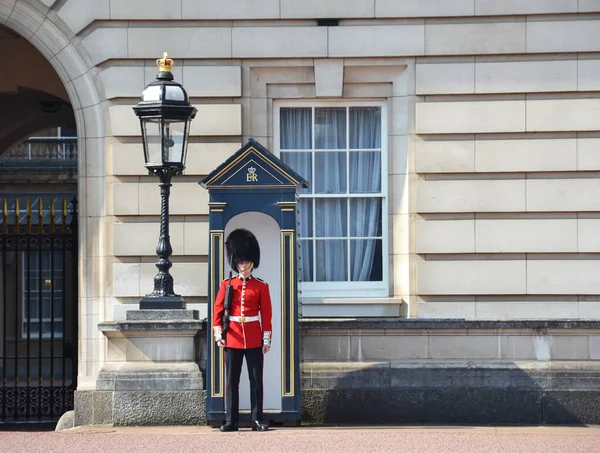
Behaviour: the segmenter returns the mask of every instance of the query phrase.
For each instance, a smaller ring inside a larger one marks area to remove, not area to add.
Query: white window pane
[[[347,281],[347,241],[343,240],[318,240],[316,243],[316,281]]]
[[[381,193],[381,152],[377,151],[373,152],[362,151],[364,152],[350,152],[350,193]]]
[[[313,225],[313,201],[314,200],[310,199],[303,198],[299,200],[299,232],[301,238],[309,238],[314,236]]]
[[[349,115],[350,129],[350,149],[376,149],[381,148],[381,109],[378,107],[351,107]]]
[[[350,236],[355,237],[381,237],[382,231],[381,206],[381,198],[352,198],[350,201]]]
[[[314,280],[313,263],[313,252],[314,240],[299,240],[300,250],[300,257],[299,262],[302,279],[302,281],[310,282]]]
[[[346,199],[330,198],[325,199],[315,199],[315,215],[316,237],[347,237],[347,203]]]
[[[378,239],[371,239],[369,240],[350,240],[350,248],[351,270],[350,281],[382,281],[382,241]]]
[[[282,150],[289,149],[312,149],[312,131],[311,108],[280,108],[280,147]]]
[[[315,149],[346,149],[346,108],[315,108]]]
[[[347,193],[346,156],[346,152],[319,152],[315,154],[315,183],[314,192],[322,194],[334,194]]]
[[[291,152],[282,152],[281,157],[282,161],[295,171],[309,183],[309,187],[299,189],[303,193],[310,193],[312,189],[312,154],[309,152]]]

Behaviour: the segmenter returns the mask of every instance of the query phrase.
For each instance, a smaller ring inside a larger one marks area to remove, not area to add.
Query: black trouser
[[[262,347],[246,349],[226,348],[225,353],[226,377],[226,422],[238,423],[239,415],[239,384],[244,356],[245,356],[247,365],[250,384],[251,410],[252,421],[262,421],[263,411],[263,356]]]

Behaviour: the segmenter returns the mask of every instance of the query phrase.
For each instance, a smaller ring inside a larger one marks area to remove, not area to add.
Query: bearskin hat
[[[260,261],[260,248],[257,240],[253,233],[246,229],[241,228],[233,230],[227,237],[225,244],[226,247],[228,260],[230,261],[232,270],[237,272],[238,263],[245,261],[252,261],[254,268],[258,268]]]

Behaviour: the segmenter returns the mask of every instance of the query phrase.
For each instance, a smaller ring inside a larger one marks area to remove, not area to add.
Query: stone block
[[[412,359],[424,359],[428,358],[428,339],[426,335],[416,336],[394,335],[363,335],[358,339],[358,349],[359,355],[357,359],[361,358],[365,361],[395,360]]]
[[[600,138],[589,138],[579,137],[577,140],[577,169],[581,171],[595,171],[600,170]]]
[[[478,137],[475,143],[475,172],[531,172],[554,171],[575,171],[577,167],[578,156],[577,139],[572,137],[553,136],[555,137],[523,139],[519,138],[507,139]]]
[[[118,0],[110,0],[110,16],[111,20],[178,20],[182,19],[182,8],[180,2],[173,2],[169,0],[156,0],[149,2],[142,0],[129,0],[125,2]]]
[[[524,132],[526,127],[525,119],[526,113],[526,104],[524,100],[503,100],[499,101],[473,101],[451,102],[435,102],[417,103],[415,112],[416,134],[442,134],[475,133]]]
[[[600,89],[600,82],[596,76],[600,70],[600,60],[594,57],[587,57],[583,54],[577,62],[578,65],[577,70],[577,86],[579,91],[595,91]]]
[[[344,63],[342,59],[315,59],[314,64],[316,91],[317,97],[341,97],[342,93],[344,74]]]
[[[600,219],[596,218],[579,218],[577,222],[577,238],[578,252],[583,253],[596,253],[600,252],[600,236],[598,233],[600,230]]]
[[[527,41],[526,53],[544,53],[549,52],[553,53],[568,52],[590,52],[600,50],[600,20],[594,19],[587,20],[577,17],[566,17],[561,20],[549,20],[546,18],[528,18],[527,23]]]
[[[284,27],[274,26],[270,27],[234,27],[232,33],[232,58],[283,58],[328,57],[327,32],[327,27],[310,27],[306,26]]]
[[[464,16],[471,16],[475,13],[473,0],[431,0],[425,2],[421,0],[406,0],[402,1],[392,0],[377,0],[375,3],[375,17],[379,18],[388,17],[396,18],[401,17],[441,17]]]
[[[237,65],[233,66],[203,66],[193,65],[186,62],[183,67],[183,77],[181,82],[184,86],[190,97],[240,97],[242,89],[241,84],[241,66]]]
[[[339,27],[329,27],[329,36],[328,41],[329,57],[361,57],[412,56],[420,56],[425,54],[425,28],[423,24],[405,24],[403,25],[378,25],[366,26],[362,25]]]
[[[146,84],[144,82],[144,67],[140,65],[133,65],[132,61],[129,66],[109,66],[102,70],[99,74],[100,79],[104,88],[105,94],[107,99],[112,99],[120,97],[139,97],[141,94]]]
[[[500,359],[505,360],[534,360],[538,359],[536,352],[536,345],[534,336],[525,335],[521,336],[511,335],[499,336],[500,350]],[[510,306],[506,309],[510,311],[515,304],[501,304]],[[541,356],[540,359],[544,359]]]
[[[241,105],[237,104],[224,104],[220,105],[196,105],[197,111],[196,120],[192,121],[190,131],[190,136],[226,136],[228,135],[237,136],[241,135],[242,127],[241,120],[242,118]]]
[[[597,211],[597,201],[600,196],[600,185],[596,178],[560,179],[529,179],[527,182],[527,188],[526,192],[527,200],[527,210],[531,212],[538,211],[542,212],[559,211],[567,212],[582,211]]]
[[[234,142],[230,143],[189,143],[188,148],[187,161],[185,175],[207,175],[220,165],[241,147],[240,142]]]
[[[170,204],[170,215],[195,215],[208,214],[208,191],[202,188],[195,182],[179,182],[175,180],[171,189]],[[157,181],[155,185],[148,183],[140,184],[139,197],[140,215],[160,215],[160,189]]]
[[[116,297],[136,297],[140,296],[140,264],[134,263],[113,263],[113,274],[112,295]]]
[[[280,6],[280,19],[308,19],[331,18],[374,18],[374,0],[347,0],[343,2],[334,1],[326,2],[318,0],[305,0],[301,2],[293,0],[282,0]]]
[[[110,146],[110,161],[112,164],[112,174],[117,176],[126,175],[134,175],[138,176],[147,175],[148,171],[146,169],[143,154],[143,149],[140,136],[140,143],[116,143]]]
[[[583,300],[578,303],[579,308],[578,317],[582,319],[600,319],[600,302],[586,301]],[[592,357],[590,352],[590,357],[593,360],[600,360],[600,353],[596,354],[599,356]],[[590,337],[590,351],[592,350],[592,337]]]
[[[195,19],[208,20],[225,20],[240,19],[244,20],[255,19],[280,19],[280,4],[279,0],[262,0],[258,1],[238,0],[229,0],[226,2],[217,2],[190,0],[182,0],[182,6],[183,18],[187,20]]]
[[[325,338],[318,336],[304,336],[302,344],[303,354],[303,360],[308,361],[314,360],[327,361],[353,360],[358,356],[357,351],[358,350],[351,348],[357,346],[350,343],[350,337],[346,335],[335,336],[329,335]]]
[[[593,131],[597,130],[597,125],[600,120],[600,99],[564,99],[542,100],[527,100],[527,131],[532,132],[555,131]]]
[[[52,61],[57,70],[57,71],[64,70],[64,79],[68,80],[72,80],[85,74],[88,70],[87,66],[82,60],[78,52],[73,44],[70,44],[60,51]],[[77,101],[73,100],[74,107],[77,105]]]
[[[70,43],[69,39],[65,35],[51,20],[45,20],[42,26],[37,29],[31,39],[31,43],[39,49],[48,59],[50,55],[54,56],[58,53]]]
[[[524,294],[526,290],[526,279],[529,279],[529,275],[526,271],[526,261],[522,259],[513,259],[509,260],[498,260],[430,261],[421,262],[417,264],[417,294],[430,295],[515,294]]]
[[[556,335],[554,336],[550,336],[550,348],[551,360],[589,360],[589,336],[561,335]]]
[[[74,421],[74,426],[85,426],[93,424],[93,409],[94,391],[86,391],[76,390],[74,393],[74,410],[75,414]]]
[[[538,219],[531,218],[523,219],[476,219],[475,224],[475,246],[477,253],[576,253],[578,246],[578,221],[574,215],[569,215],[570,218]]]
[[[578,3],[579,6],[578,9],[579,12],[596,12],[600,11],[600,4],[596,1],[598,0],[579,0]]]
[[[57,12],[59,17],[69,28],[73,33],[78,34],[95,20],[105,20],[109,19],[110,13],[110,0],[66,0]]]
[[[524,19],[515,18],[484,21],[464,19],[460,21],[436,20],[428,21],[425,26],[425,55],[476,55],[525,53],[526,47],[526,23]]]
[[[517,179],[493,180],[488,180],[426,180],[417,182],[417,202],[416,211],[423,213],[460,212],[525,212],[525,180]]]
[[[126,59],[132,55],[128,55],[128,30],[125,28],[119,28],[109,27],[107,28],[97,28],[82,39],[82,43],[93,63],[97,65],[109,59]]]
[[[128,29],[128,58],[138,58],[155,59],[161,56],[161,52],[168,51],[170,55],[180,58],[196,58],[200,55],[204,58],[231,58],[232,43],[231,38],[231,27],[165,27],[154,26],[152,27],[133,27]]]
[[[160,229],[160,223],[158,219],[155,223],[118,223],[113,225],[114,243],[114,252],[115,256],[156,256],[156,244],[158,241]],[[173,256],[184,255],[184,223],[180,222],[170,222],[169,226],[170,232],[170,240],[173,250]]]
[[[573,259],[547,259],[541,260],[527,259],[527,294],[559,294],[563,295],[574,294],[584,295],[587,294],[600,294],[600,283],[596,277],[600,271],[600,263],[596,260],[583,259],[579,260]]]
[[[31,39],[42,24],[45,19],[44,15],[37,11],[34,5],[27,2],[17,1],[14,5],[8,21],[10,28],[18,33],[27,39]]]
[[[475,0],[475,7],[476,15],[524,15],[545,14],[568,13],[576,13],[578,10],[578,0],[531,0],[527,2],[523,2],[519,0],[507,0],[500,2],[493,0]]]
[[[139,184],[133,183],[117,183],[112,185],[113,211],[113,215],[139,215]]]
[[[417,309],[417,318],[447,319],[451,318],[456,319],[476,319],[476,306],[474,301],[428,301],[419,303]]]
[[[475,222],[473,219],[467,220],[449,218],[445,220],[418,220],[416,223],[416,252],[420,254],[461,253],[475,253],[476,248],[475,243]],[[447,239],[452,237],[452,241]]]
[[[8,0],[0,4],[0,20],[1,18],[4,23],[8,19],[13,9],[16,2],[16,0]]]
[[[446,139],[436,140],[430,137],[426,140],[418,140],[415,142],[416,150],[416,171],[419,173],[471,173],[475,171],[475,142],[472,137],[464,139],[462,138],[451,140]]]
[[[569,300],[569,297],[563,297],[564,301],[543,301],[535,300],[519,302],[496,300],[487,302],[478,300],[476,304],[477,319],[496,320],[527,319],[570,319],[578,317],[578,304],[576,300]],[[535,356],[519,357],[508,357],[510,358],[536,358]]]
[[[429,358],[434,359],[490,359],[495,360],[500,358],[499,344],[497,336],[477,336],[476,339],[470,336],[440,336],[429,336]]]
[[[416,70],[416,94],[452,94],[475,93],[475,65],[473,57],[468,57],[461,61],[456,61],[455,59],[443,61],[425,59],[417,61]]]
[[[577,91],[577,59],[568,59],[544,61],[540,60],[524,61],[486,61],[485,57],[475,60],[475,93],[520,93]]]
[[[204,256],[208,255],[209,233],[209,226],[208,222],[185,222],[183,225],[183,255],[200,255]]]
[[[183,296],[198,297],[202,297],[207,295],[208,282],[207,281],[208,276],[207,263],[185,263],[175,263],[171,269],[170,272],[174,279],[175,293]],[[151,292],[153,285],[153,280],[157,270],[154,264],[146,263],[140,265],[140,280],[141,289],[140,294],[145,294]]]
[[[113,423],[117,426],[158,426],[181,425],[199,425],[205,422],[204,392],[200,390],[176,391],[149,391],[115,392],[113,407]]]
[[[150,331],[148,336],[141,333],[137,337],[127,338],[125,345],[126,350],[125,353],[126,362],[143,362],[152,361],[153,363],[166,362],[194,361],[195,355],[194,343],[192,337],[178,337],[173,333],[169,332],[174,337],[168,336],[155,337]],[[153,387],[154,383],[141,381],[135,384],[135,388],[128,388],[129,380],[116,382],[115,390],[141,390],[140,386],[148,385]]]

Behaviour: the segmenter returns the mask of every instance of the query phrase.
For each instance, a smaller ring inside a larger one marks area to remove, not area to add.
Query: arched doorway
[[[103,160],[104,149],[103,116],[93,75],[95,69],[76,42],[79,38],[55,18],[56,13],[40,2],[17,0],[0,0],[0,35],[4,56],[12,62],[3,69],[0,89],[0,422],[55,421],[65,412],[73,408],[74,390],[88,372],[81,359],[82,342],[88,337],[86,324],[81,322],[82,315],[91,311],[88,305],[101,301],[104,282],[97,279],[88,283],[81,269],[102,267],[104,261],[86,245],[91,241],[101,244],[98,235],[86,233],[88,223],[101,224],[97,219],[90,220],[88,216],[102,209],[95,208],[91,213],[88,198],[101,205],[104,201],[102,194],[103,166],[87,169],[89,152]],[[21,20],[25,11],[29,21]],[[92,185],[89,178],[92,173],[95,178]]]

